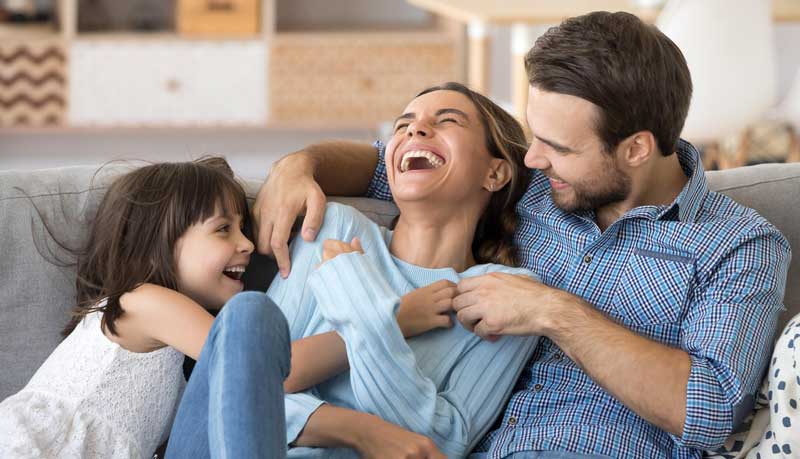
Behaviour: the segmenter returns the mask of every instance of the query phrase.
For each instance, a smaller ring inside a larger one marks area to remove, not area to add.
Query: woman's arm
[[[357,450],[363,459],[388,459],[414,457],[424,457],[432,459],[444,459],[445,457],[429,438],[400,428],[373,415],[326,404],[320,407],[310,417],[304,429],[292,446],[324,447],[328,448],[347,447]]]
[[[350,366],[350,379],[359,408],[400,426],[432,438],[448,456],[464,456],[488,429],[512,390],[515,381],[534,348],[538,338],[503,338],[496,342],[476,341],[471,350],[454,364],[446,385],[440,390],[418,367],[415,356],[405,341],[392,315],[400,300],[369,260],[360,254],[349,253],[337,257],[320,267],[309,280],[323,314],[345,340]]]
[[[307,389],[343,372],[349,368],[345,343],[337,332],[329,332],[296,340],[292,344],[292,361],[291,372],[284,384],[284,388],[287,393],[292,393]],[[404,337],[408,338],[419,335],[436,328],[449,328],[453,326],[448,312],[452,310],[452,300],[455,290],[454,283],[444,280],[412,291],[402,297],[396,318]]]

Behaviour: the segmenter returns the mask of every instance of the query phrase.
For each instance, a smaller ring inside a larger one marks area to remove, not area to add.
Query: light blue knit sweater
[[[535,337],[504,337],[496,342],[483,341],[456,322],[454,328],[436,330],[405,341],[394,317],[402,294],[442,279],[453,281],[492,272],[503,272],[533,276],[529,270],[492,264],[476,265],[459,274],[451,268],[429,269],[412,265],[392,256],[389,249],[392,232],[379,226],[351,207],[330,202],[317,240],[311,244],[297,237],[291,247],[292,271],[287,279],[275,278],[267,293],[287,316],[292,340],[336,330],[346,343],[350,370],[307,391],[286,396],[287,444],[291,444],[301,432],[311,414],[323,403],[364,411],[431,438],[449,458],[464,457],[489,428],[509,396],[515,382],[538,341]],[[327,239],[350,240],[356,236],[360,237],[365,254],[351,253],[340,255],[320,266],[322,242]],[[353,450],[336,449],[290,448],[289,457],[357,458]]]

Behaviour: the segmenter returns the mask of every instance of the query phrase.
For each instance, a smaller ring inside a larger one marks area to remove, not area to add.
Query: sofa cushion
[[[123,171],[130,169],[131,165],[115,164],[104,168],[96,175],[97,167],[89,166],[32,171],[0,171],[0,270],[0,369],[0,400],[20,390],[61,339],[60,332],[68,319],[75,295],[75,266],[58,266],[58,262],[70,262],[70,254],[54,243],[46,233],[35,207],[45,217],[53,234],[67,246],[78,247],[85,241],[87,227],[111,178]],[[743,204],[755,208],[786,235],[796,253],[800,250],[800,216],[796,204],[800,199],[800,164],[756,166],[708,174],[712,186]],[[356,207],[382,225],[389,225],[398,212],[392,203],[360,198],[334,198]],[[274,263],[264,256],[256,256],[252,262],[244,279],[249,289],[265,290],[276,271]],[[800,312],[800,286],[796,283],[800,272],[800,262],[795,258],[790,272],[785,303],[791,311]],[[254,199],[261,182],[253,180],[244,182],[248,197]]]

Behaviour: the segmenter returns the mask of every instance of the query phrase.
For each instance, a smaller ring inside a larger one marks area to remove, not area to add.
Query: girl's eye
[[[219,232],[228,232],[230,229],[230,225],[228,224],[226,224],[221,226],[216,230]]]

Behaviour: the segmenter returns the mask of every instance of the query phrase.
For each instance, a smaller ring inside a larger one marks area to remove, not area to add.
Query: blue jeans
[[[529,451],[525,452],[516,452],[502,459],[611,459],[610,457],[601,455],[589,455],[559,451]],[[485,459],[489,455],[486,453],[473,453],[467,459]]]
[[[243,292],[230,299],[217,316],[181,400],[170,436],[166,457],[198,459],[209,458],[286,458],[286,433],[283,383],[290,370],[290,341],[287,321],[281,311],[265,294],[257,292]]]

